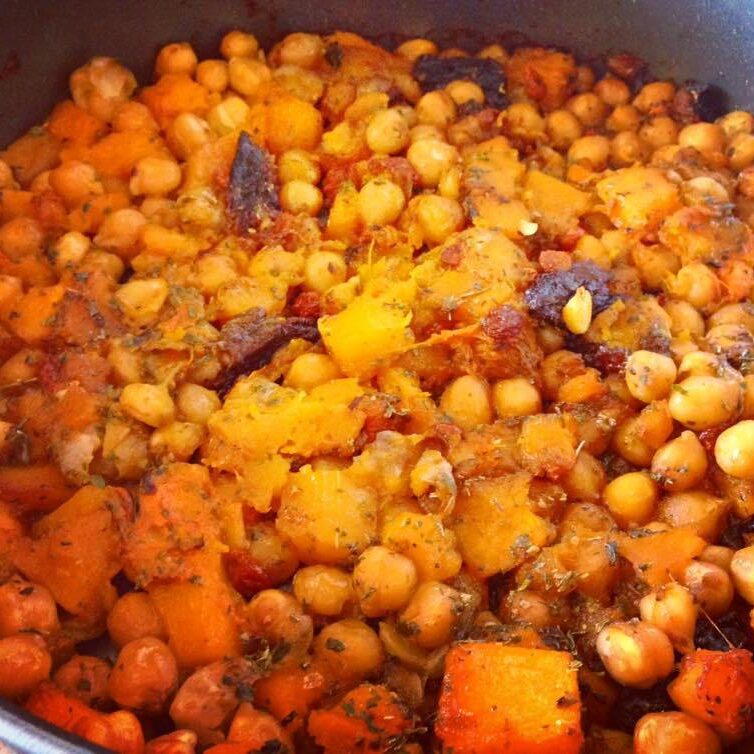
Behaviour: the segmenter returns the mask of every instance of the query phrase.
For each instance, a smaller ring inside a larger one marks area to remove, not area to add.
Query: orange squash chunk
[[[581,708],[576,670],[568,653],[542,649],[530,649],[495,643],[460,644],[451,649],[446,659],[444,680],[435,732],[444,743],[444,751],[461,754],[578,754],[584,741],[580,721]]]

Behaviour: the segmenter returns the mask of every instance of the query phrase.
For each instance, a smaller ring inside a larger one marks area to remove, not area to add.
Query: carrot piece
[[[122,710],[109,714],[104,714],[90,708],[82,702],[67,695],[50,682],[44,682],[32,693],[26,703],[26,708],[31,714],[67,731],[77,734],[89,741],[122,754],[141,754],[144,750],[144,738],[140,723],[132,713]]]
[[[282,726],[273,716],[266,712],[254,708],[251,704],[244,702],[239,707],[234,716],[229,729],[227,737],[228,742],[243,744],[249,749],[262,749],[267,743],[279,745],[278,752],[293,751],[291,740]]]
[[[668,686],[670,697],[681,710],[711,726],[728,742],[736,741],[754,734],[754,663],[750,652],[742,648],[728,651],[698,650],[683,657],[678,675]]]
[[[364,684],[347,693],[339,705],[327,710],[315,710],[309,717],[308,730],[318,744],[324,748],[326,754],[352,754],[372,752],[385,752],[398,736],[406,733],[411,728],[412,718],[393,691],[382,685]]]
[[[106,124],[98,118],[75,105],[72,100],[64,100],[57,104],[51,114],[47,127],[48,132],[62,141],[69,141],[77,144],[90,145],[106,130]]]
[[[688,528],[678,528],[670,531],[654,532],[646,532],[646,536],[636,536],[626,535],[619,538],[619,553],[632,563],[639,578],[651,586],[659,586],[674,578],[680,580],[684,569],[692,559],[701,553],[707,543]]]
[[[571,657],[568,653],[542,649],[528,649],[496,643],[461,644],[452,648],[446,658],[444,681],[435,731],[447,750],[459,754],[578,754],[584,741],[580,725],[580,700],[576,668],[571,666]]]
[[[57,467],[52,464],[34,464],[25,466],[11,467],[0,467],[0,499],[10,505],[15,514],[23,514],[33,512],[50,512],[66,501],[76,490],[70,485]]]
[[[161,128],[165,128],[176,116],[183,112],[189,112],[203,116],[209,106],[208,93],[206,89],[194,81],[187,74],[168,74],[161,77],[157,83],[144,89],[141,94],[141,100],[151,111]]]
[[[286,721],[285,726],[288,732],[293,733],[301,727],[310,710],[324,695],[327,683],[325,676],[313,666],[305,670],[299,667],[277,669],[256,683],[254,688],[256,704],[268,710],[278,721]]]
[[[148,156],[159,156],[166,153],[166,149],[159,138],[141,131],[111,133],[94,144],[91,148],[83,150],[72,148],[62,151],[63,159],[83,159],[90,162],[96,170],[105,176],[127,179],[136,163],[141,159]]]

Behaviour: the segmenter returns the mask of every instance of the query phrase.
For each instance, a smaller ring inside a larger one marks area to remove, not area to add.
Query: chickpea
[[[514,103],[501,113],[498,121],[510,135],[529,140],[536,138],[544,134],[546,124],[537,107],[529,103]]]
[[[603,490],[603,501],[619,525],[625,528],[631,525],[644,525],[653,519],[658,498],[658,492],[656,484],[646,472],[629,472],[613,479]]]
[[[634,732],[634,754],[705,754],[720,754],[722,747],[719,739],[715,732],[703,722],[683,712],[669,711],[670,712],[650,713],[645,715],[637,722]]]
[[[129,100],[138,85],[134,74],[112,58],[104,57],[95,57],[71,74],[69,81],[72,97],[76,105],[101,119],[109,122],[114,116],[119,106]]]
[[[14,699],[28,695],[38,684],[49,677],[52,664],[52,659],[43,639],[36,634],[20,634],[0,639],[0,697]]]
[[[497,61],[503,65],[508,62],[510,57],[507,51],[499,44],[492,44],[481,49],[478,53],[478,57],[483,58],[489,58]]]
[[[178,686],[178,667],[172,652],[164,642],[152,637],[144,637],[130,642],[122,647],[108,680],[108,694],[120,706],[141,711],[147,714],[157,714],[163,709],[168,699]]]
[[[421,38],[417,38],[408,40],[397,47],[396,54],[413,61],[423,55],[436,55],[438,51],[437,45],[433,42],[427,39]]]
[[[367,126],[366,135],[367,146],[376,154],[394,154],[401,151],[407,147],[410,141],[409,126],[405,118],[396,109],[387,109],[376,112]]]
[[[353,584],[363,613],[369,617],[379,617],[391,612],[402,609],[407,603],[416,586],[418,579],[416,567],[410,559],[383,546],[374,546],[366,549],[361,555],[353,570]]]
[[[206,433],[203,426],[189,422],[174,421],[154,431],[149,439],[149,448],[152,454],[162,461],[188,461],[204,440]]]
[[[735,551],[731,548],[718,545],[707,545],[698,557],[700,561],[716,565],[726,571],[726,573],[730,571],[730,564]],[[733,511],[734,515],[737,515],[736,507],[734,500]],[[732,493],[736,495],[735,488],[731,488]]]
[[[655,626],[665,633],[677,651],[684,654],[694,650],[694,633],[696,624],[698,609],[692,594],[685,586],[672,582],[659,587],[643,597],[639,602],[639,611],[642,620]]]
[[[291,387],[308,391],[317,386],[338,378],[342,376],[340,370],[332,359],[325,354],[313,353],[306,353],[297,357],[290,366],[285,378],[285,384]]]
[[[582,164],[595,171],[605,170],[610,152],[610,141],[604,136],[594,135],[596,136],[584,136],[575,140],[571,145],[568,151],[568,161],[571,163],[577,163]]]
[[[640,138],[652,151],[677,143],[679,130],[677,125],[673,119],[667,116],[659,116],[649,120],[641,126],[638,133]]]
[[[457,112],[455,103],[448,93],[442,90],[437,90],[426,93],[422,96],[416,104],[415,111],[420,124],[425,124],[434,126],[440,129],[444,129],[455,120]]]
[[[676,335],[687,334],[692,337],[702,337],[705,332],[704,318],[691,304],[685,301],[675,300],[668,300],[663,307],[671,320],[671,334]]]
[[[666,634],[657,627],[643,621],[633,621],[627,622],[615,622],[602,629],[597,637],[595,645],[598,653],[611,677],[622,685],[634,688],[649,688],[672,672],[674,664],[673,648]]]
[[[199,259],[196,264],[197,279],[196,283],[199,289],[206,295],[214,295],[224,286],[237,280],[239,276],[238,269],[233,259],[222,254],[207,254]]]
[[[342,684],[348,686],[374,676],[380,672],[385,660],[385,653],[381,642],[376,632],[363,622],[356,619],[344,619],[330,624],[319,633],[314,642],[313,650],[315,662],[319,662],[330,671],[331,677],[338,679]]]
[[[399,633],[408,637],[423,649],[435,649],[447,643],[451,638],[459,619],[466,607],[464,595],[455,589],[441,582],[429,581],[420,584],[406,607],[399,616],[397,627]]]
[[[176,405],[179,411],[188,421],[202,425],[206,424],[210,416],[221,407],[221,402],[216,392],[197,384],[185,383],[178,388],[176,395]]]
[[[713,354],[707,352],[697,351],[693,351],[684,355],[680,362],[678,371],[679,377],[683,380],[689,377],[694,376],[716,377],[720,371],[720,360]]]
[[[262,62],[253,58],[241,57],[231,57],[228,62],[228,73],[230,86],[241,95],[250,97],[256,95],[264,84],[270,81],[272,76],[270,69]]]
[[[473,375],[465,375],[454,380],[443,392],[440,402],[440,409],[452,419],[457,425],[466,430],[472,429],[481,424],[489,424],[492,420],[492,410],[489,387],[484,380]]]
[[[742,479],[754,479],[754,420],[744,420],[725,430],[718,437],[715,446],[715,458],[720,468],[728,475]]]
[[[412,144],[408,149],[406,156],[408,160],[419,175],[422,185],[427,188],[431,188],[437,185],[444,173],[461,160],[458,151],[455,147],[436,139],[423,139]]]
[[[293,214],[300,214],[307,215],[312,217],[317,215],[323,206],[323,195],[319,188],[309,183],[299,180],[293,180],[283,185],[280,194],[280,200],[281,206],[284,210]]]
[[[700,375],[688,377],[674,387],[668,402],[670,412],[674,419],[685,426],[697,430],[708,429],[730,421],[737,414],[742,397],[741,385],[735,381],[718,377]]]
[[[175,419],[175,405],[165,385],[154,385],[143,383],[133,383],[125,386],[121,392],[120,405],[123,410],[134,418],[156,428],[167,424]]]
[[[101,658],[82,655],[75,655],[58,668],[53,677],[54,683],[66,694],[80,700],[89,706],[100,705],[108,700],[108,681],[111,670],[109,663]]]
[[[699,262],[693,262],[682,267],[678,272],[671,286],[671,290],[674,295],[686,301],[702,312],[706,311],[718,302],[721,294],[720,283],[713,271],[706,264]]]
[[[754,546],[748,546],[736,551],[731,561],[730,568],[731,576],[737,592],[750,604],[754,605]]]
[[[555,617],[552,612],[550,602],[540,594],[531,590],[511,591],[501,607],[503,620],[518,623],[527,623],[538,629],[555,625]]]
[[[129,592],[119,597],[107,617],[107,626],[110,637],[117,647],[122,647],[135,640],[149,637],[166,640],[167,636],[164,624],[149,595],[144,592]]]
[[[396,184],[389,180],[382,178],[373,178],[362,187],[359,193],[359,211],[364,223],[369,226],[378,226],[391,224],[397,220],[405,205],[405,196],[402,189]]]
[[[701,490],[689,490],[670,495],[661,502],[659,518],[675,528],[682,527],[687,527],[694,530],[697,535],[709,541],[714,541],[722,532],[730,503],[724,499],[710,494]]]
[[[299,602],[291,595],[277,589],[268,589],[257,593],[247,605],[245,611],[250,633],[265,639],[273,646],[286,645],[290,648],[283,661],[287,665],[294,665],[305,657],[312,642],[313,634],[313,625],[311,617],[304,612]]]
[[[497,415],[501,418],[512,416],[523,416],[541,413],[542,409],[542,400],[538,389],[523,377],[516,377],[497,381],[493,386],[492,395],[493,404]]]
[[[209,141],[211,132],[209,123],[202,118],[192,113],[185,112],[180,114],[169,124],[166,134],[167,142],[171,149],[178,157],[185,159]]]
[[[456,105],[460,106],[468,102],[474,102],[478,104],[483,104],[485,100],[485,96],[484,92],[480,86],[472,82],[464,80],[457,80],[450,83],[445,87],[445,91],[451,96]]]
[[[562,485],[570,500],[587,501],[598,501],[606,482],[606,476],[604,468],[601,462],[583,449],[578,455],[574,464],[562,479]]]
[[[706,452],[695,434],[689,431],[683,431],[680,436],[668,442],[658,449],[652,458],[651,467],[652,474],[656,477],[664,488],[674,491],[684,491],[692,488],[701,482],[706,473],[708,464]]]
[[[646,148],[637,134],[632,131],[624,131],[615,135],[610,144],[610,156],[611,164],[617,167],[627,167],[643,161],[646,157]]]
[[[633,397],[645,403],[649,403],[667,397],[676,378],[677,372],[675,364],[670,357],[650,351],[640,350],[632,353],[626,363],[626,383]]]
[[[49,180],[50,186],[66,203],[68,207],[73,208],[90,198],[104,193],[104,188],[94,168],[89,164],[75,160],[69,160],[50,172]]]
[[[641,115],[632,104],[618,105],[608,117],[605,123],[606,129],[610,132],[637,131],[641,124]]]
[[[735,171],[740,171],[748,167],[754,163],[754,135],[747,133],[738,133],[729,140],[726,152],[731,169]]]
[[[133,195],[140,195],[163,196],[172,192],[180,185],[182,178],[181,168],[178,163],[173,160],[159,157],[144,157],[136,165],[129,185],[129,189]]]
[[[221,136],[232,132],[244,125],[250,113],[250,106],[240,97],[233,95],[227,97],[208,111],[207,116],[207,122],[211,129],[217,134]]]
[[[353,597],[353,588],[350,575],[338,568],[320,565],[306,566],[297,571],[293,579],[293,592],[297,600],[302,604],[304,608],[317,615],[330,616],[339,616]]]
[[[683,582],[696,601],[710,617],[715,618],[722,616],[729,610],[735,595],[733,583],[728,573],[723,568],[710,562],[692,561],[685,569],[683,575]]]
[[[234,57],[251,57],[256,55],[259,49],[259,44],[255,37],[251,34],[246,33],[239,30],[233,30],[225,35],[222,40],[220,46],[220,53],[227,59]]]
[[[462,229],[465,222],[465,216],[461,205],[454,199],[432,194],[427,194],[418,197],[415,207],[416,216],[425,242],[432,244],[441,244],[454,233]]]
[[[411,127],[409,132],[411,144],[418,141],[431,139],[442,143],[446,142],[444,132],[440,129],[433,125],[423,124],[419,124],[417,123]]]
[[[197,67],[198,60],[196,54],[189,43],[184,42],[169,44],[161,48],[157,56],[155,64],[155,72],[159,77],[168,74],[184,74],[192,77]]]
[[[55,268],[60,271],[68,269],[77,265],[82,261],[91,247],[91,242],[88,237],[76,231],[69,231],[57,239],[53,248]]]
[[[725,144],[725,136],[720,126],[711,123],[699,122],[684,127],[680,132],[678,136],[678,142],[681,147],[689,147],[695,149],[705,156],[723,151]]]
[[[6,637],[25,632],[35,632],[46,635],[55,632],[59,627],[56,603],[50,591],[45,586],[37,585],[18,577],[14,577],[0,586],[0,637]]]
[[[603,100],[596,94],[592,92],[587,92],[573,96],[566,104],[566,108],[575,115],[584,126],[589,127],[595,127],[601,124],[605,119],[607,115],[608,109]]]
[[[94,240],[99,247],[112,251],[125,258],[130,258],[139,241],[142,228],[147,224],[147,220],[141,212],[134,208],[125,208],[113,212],[104,219]]]
[[[613,76],[607,76],[595,84],[594,89],[594,93],[601,98],[604,103],[612,108],[629,102],[631,94],[628,86],[625,82],[618,78]]]
[[[314,251],[306,260],[304,268],[304,280],[306,287],[323,295],[334,286],[346,281],[347,270],[344,258],[338,253],[327,251]]]
[[[307,33],[296,32],[287,35],[275,49],[281,65],[294,65],[304,69],[311,69],[324,59],[325,45],[322,39],[317,35]]]
[[[196,70],[196,78],[197,82],[210,92],[217,92],[222,93],[228,88],[229,82],[229,76],[228,63],[223,60],[206,59],[198,63]]]
[[[676,92],[676,87],[672,82],[666,81],[656,81],[645,85],[634,98],[633,104],[640,112],[652,115],[664,114],[666,110],[671,104]]]
[[[582,136],[583,130],[580,122],[576,116],[568,110],[564,109],[558,109],[547,114],[545,121],[545,128],[550,140],[550,143],[553,148],[560,150],[564,150],[568,148],[578,139]]]

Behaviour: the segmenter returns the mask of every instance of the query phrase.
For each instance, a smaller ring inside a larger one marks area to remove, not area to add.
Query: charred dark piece
[[[487,105],[494,108],[501,109],[507,106],[508,102],[505,92],[505,74],[502,66],[495,60],[484,58],[462,57],[444,58],[432,55],[423,55],[418,58],[414,64],[412,72],[424,92],[443,88],[454,80],[466,80],[474,82],[481,87],[485,94]]]
[[[263,309],[254,309],[249,312],[231,320],[224,325],[221,331],[221,360],[225,369],[218,378],[215,387],[221,393],[227,393],[239,377],[258,369],[269,363],[277,350],[293,339],[302,339],[312,342],[318,341],[320,336],[315,319],[295,317],[268,317]]]
[[[249,229],[257,227],[262,219],[276,213],[280,208],[275,173],[270,155],[252,141],[247,132],[241,132],[236,152],[232,165],[227,193],[227,206],[233,228],[237,234],[247,233]]]
[[[597,314],[611,305],[615,299],[609,288],[611,277],[609,273],[591,262],[578,262],[567,270],[541,274],[525,292],[525,302],[533,316],[543,321],[556,326],[562,326],[562,309],[580,286],[586,288],[592,296],[593,314]]]
[[[672,105],[674,117],[685,123],[691,123],[700,121],[712,122],[727,112],[727,97],[721,88],[716,86],[688,80],[676,93]]]

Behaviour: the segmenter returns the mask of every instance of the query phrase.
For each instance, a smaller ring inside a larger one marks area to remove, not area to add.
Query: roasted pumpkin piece
[[[485,578],[500,572],[505,573],[523,561],[534,548],[539,548],[548,543],[554,532],[550,524],[532,512],[528,496],[530,477],[526,474],[518,473],[495,479],[469,481],[464,487],[455,506],[451,527],[456,535],[459,549],[466,565],[481,577]]]
[[[43,518],[34,526],[31,536],[17,540],[14,549],[14,564],[31,581],[45,585],[64,609],[85,621],[93,623],[102,620],[115,601],[116,592],[110,581],[121,568],[121,542],[117,520],[130,517],[132,504],[129,494],[123,488],[86,486],[82,488],[53,512]]]
[[[494,643],[458,644],[450,650],[446,658],[444,678],[435,730],[446,751],[452,750],[457,754],[497,754],[504,751],[513,754],[578,754],[584,741],[580,725],[581,707],[577,671],[568,653],[542,649],[528,649]]]
[[[314,710],[309,716],[308,731],[317,743],[323,747],[325,754],[351,754],[389,751],[406,731],[411,727],[412,718],[396,694],[383,685],[364,684],[349,692],[339,704],[329,709]]]
[[[732,649],[728,651],[716,651],[700,649],[684,656],[681,662],[678,676],[668,685],[668,693],[677,706],[683,711],[710,725],[727,742],[737,741],[754,734],[754,662],[749,651],[742,649]]]
[[[607,206],[611,219],[621,227],[631,230],[639,230],[649,227],[656,227],[664,217],[681,207],[677,186],[670,181],[660,169],[636,166],[619,170],[601,180],[596,187],[597,195]]]
[[[632,564],[638,577],[650,586],[660,586],[673,579],[681,579],[684,568],[703,551],[708,544],[690,528],[680,528],[666,531],[636,530],[630,534],[618,536],[618,552]]]

